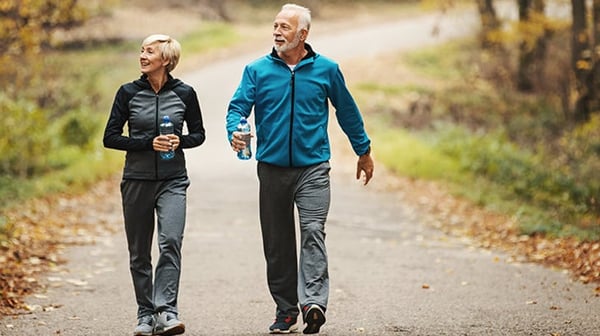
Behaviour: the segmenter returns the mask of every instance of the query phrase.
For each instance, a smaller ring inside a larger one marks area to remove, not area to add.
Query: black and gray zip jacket
[[[188,176],[183,149],[197,147],[205,141],[205,131],[197,95],[194,89],[180,80],[174,78],[170,75],[162,89],[157,93],[152,89],[145,74],[139,79],[123,85],[117,91],[105,130],[103,140],[104,146],[108,148],[127,151],[123,174],[123,179],[149,180],[165,180]],[[159,153],[153,150],[152,141],[159,133],[159,125],[164,115],[168,115],[175,127],[175,132],[180,138],[180,145],[175,152],[175,157],[171,160],[165,161],[160,158]],[[125,123],[128,125],[128,134],[124,134]],[[184,121],[188,132],[183,134]]]

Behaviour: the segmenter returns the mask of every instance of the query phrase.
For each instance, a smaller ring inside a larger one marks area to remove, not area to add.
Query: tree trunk
[[[528,27],[544,24],[544,11],[545,5],[544,0],[518,0],[521,39],[518,70],[517,73],[517,87],[520,92],[530,92],[535,90],[535,84],[543,81],[543,66],[545,62],[546,55],[547,37],[548,33],[545,29],[540,35],[532,35],[531,31],[537,31],[534,29],[528,29]]]
[[[585,0],[572,0],[572,14],[573,18],[572,25],[572,51],[571,66],[574,74],[576,97],[574,111],[574,116],[577,121],[583,121],[589,119],[590,105],[590,86],[592,55],[590,48],[590,40],[586,22],[587,11],[585,4]]]
[[[481,25],[482,29],[480,35],[480,42],[483,49],[492,49],[498,46],[498,43],[494,41],[492,37],[492,33],[496,31],[500,26],[500,22],[496,14],[496,12],[493,6],[493,0],[477,0],[478,12],[479,10]]]
[[[600,110],[600,38],[600,0],[593,0],[592,14],[593,18],[593,47],[591,50],[595,51],[591,55],[593,65],[591,73],[592,78],[590,88],[589,86],[590,96],[590,110],[587,116],[583,116],[586,121],[590,113]]]

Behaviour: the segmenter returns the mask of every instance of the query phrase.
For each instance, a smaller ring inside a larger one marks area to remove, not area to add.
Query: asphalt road
[[[332,206],[327,227],[327,241],[330,258],[331,293],[328,320],[320,335],[600,335],[600,298],[596,297],[592,286],[571,281],[567,274],[536,265],[508,262],[509,258],[501,253],[474,248],[464,239],[448,236],[423,224],[421,214],[404,203],[405,196],[387,188],[388,177],[378,174],[367,188],[354,180],[354,159],[348,160],[349,145],[336,139],[336,155],[332,161]],[[180,293],[180,316],[187,326],[186,335],[264,335],[274,316],[275,308],[267,291],[257,211],[257,183],[255,162],[239,162],[225,140],[224,117],[227,103],[240,78],[243,65],[269,50],[269,36],[265,36],[265,44],[258,52],[199,66],[198,71],[180,76],[198,90],[206,122],[208,140],[202,147],[187,152],[192,183],[189,193],[188,221],[184,242],[183,270]],[[33,313],[0,319],[0,335],[51,335],[72,336],[95,335],[130,335],[134,327],[136,308],[127,262],[127,251],[121,225],[119,194],[106,194],[104,219],[109,219],[117,233],[97,236],[95,244],[70,248],[64,253],[69,263],[42,279],[49,289],[30,298],[26,301],[34,309]],[[372,57],[381,52],[401,51],[472,31],[472,25],[462,17],[444,19],[445,29],[435,38],[429,35],[435,17],[415,18],[337,32],[334,36],[324,32],[316,33],[310,41],[316,50],[343,62],[355,57]],[[333,137],[340,138],[336,123],[332,122]]]

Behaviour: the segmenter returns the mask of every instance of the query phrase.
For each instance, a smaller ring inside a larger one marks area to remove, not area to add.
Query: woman
[[[186,215],[186,192],[189,185],[183,149],[197,147],[205,141],[205,133],[198,98],[193,88],[171,75],[180,58],[181,46],[175,39],[165,35],[151,35],[142,42],[140,57],[141,78],[123,85],[117,91],[104,134],[104,147],[127,151],[121,185],[123,213],[130,260],[130,267],[138,308],[137,313],[138,323],[133,335],[177,335],[185,332],[185,326],[178,318],[177,302],[180,274],[182,241]],[[159,256],[156,266],[154,283],[151,260],[151,249],[156,215]],[[175,127],[174,135],[159,135],[159,125],[167,114]],[[158,153],[174,150],[176,156],[169,160],[162,159]],[[124,135],[124,125],[128,124],[128,134]],[[184,122],[187,127],[187,134],[182,133]]]

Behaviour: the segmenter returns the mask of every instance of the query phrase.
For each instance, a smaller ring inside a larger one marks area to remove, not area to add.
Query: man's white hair
[[[293,11],[299,14],[299,28],[302,29],[310,30],[311,20],[311,13],[309,9],[305,7],[299,5],[293,4],[285,4],[284,6],[283,4],[281,11]]]

